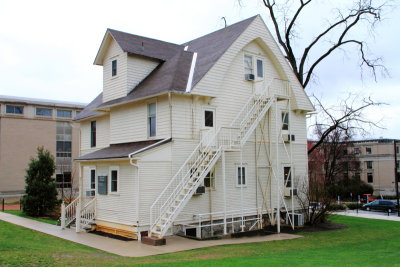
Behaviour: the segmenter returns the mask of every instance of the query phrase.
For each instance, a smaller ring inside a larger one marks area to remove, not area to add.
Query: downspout
[[[133,162],[134,158],[130,158],[130,164],[135,167],[137,168],[137,195],[136,207],[137,225],[137,237],[140,242],[141,238],[141,234],[139,226],[139,219],[140,211],[139,213],[140,205],[140,169],[138,164]],[[136,160],[138,161],[137,157]]]

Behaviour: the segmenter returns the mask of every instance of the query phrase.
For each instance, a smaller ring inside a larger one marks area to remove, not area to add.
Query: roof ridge
[[[257,17],[261,15],[257,14],[257,15],[251,17],[237,22],[235,23],[220,29],[214,31],[201,36],[194,39],[186,42],[181,45],[187,45],[189,43],[205,37],[209,36],[209,35],[217,33],[217,32],[226,30],[234,26],[238,26],[236,25],[241,24],[251,20],[253,20]]]
[[[162,40],[149,37],[135,34],[130,33],[123,31],[113,29],[109,28],[107,28],[107,31],[112,31],[133,36],[134,37],[144,38],[149,40],[162,42],[165,43],[178,46],[183,46],[183,45],[170,42]]]

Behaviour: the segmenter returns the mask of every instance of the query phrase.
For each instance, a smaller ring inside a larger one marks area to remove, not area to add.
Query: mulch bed
[[[316,225],[305,225],[302,227],[295,227],[295,229],[291,229],[293,227],[284,225],[285,226],[281,226],[281,233],[296,234],[300,234],[306,232],[317,232],[334,230],[338,230],[348,228],[348,226],[346,225],[339,224],[328,222],[324,223],[323,223]],[[264,230],[268,232],[275,232],[276,234],[276,226],[269,226],[264,229]]]

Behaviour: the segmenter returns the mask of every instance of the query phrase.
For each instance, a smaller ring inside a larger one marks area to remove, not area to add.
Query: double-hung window
[[[284,179],[285,187],[289,188],[290,187],[292,186],[292,182],[291,167],[284,167]]]
[[[366,161],[366,165],[367,169],[372,169],[373,167],[373,162],[371,161]]]
[[[90,183],[91,195],[93,196],[95,195],[96,183],[96,171],[95,169],[91,169],[90,172]]]
[[[118,167],[110,167],[110,193],[118,193],[119,191],[119,171]]]
[[[244,69],[245,75],[254,74],[253,69],[253,57],[249,55],[245,55],[244,58]]]
[[[285,111],[286,112],[282,112],[282,130],[289,130],[289,113]]]
[[[212,170],[205,176],[204,181],[204,186],[207,188],[215,188],[215,180],[214,169]]]
[[[112,60],[112,77],[116,76],[117,74],[117,60],[115,59],[116,60]]]
[[[214,112],[211,110],[204,110],[204,126],[207,127],[214,127]]]
[[[261,59],[257,59],[257,77],[259,78],[263,78],[264,76],[263,61]]]
[[[237,186],[245,186],[246,184],[246,167],[244,166],[237,166]]]
[[[96,147],[96,121],[91,121],[91,133],[90,137],[91,147]]]
[[[148,136],[151,137],[155,137],[156,135],[156,103],[149,103],[148,106]]]

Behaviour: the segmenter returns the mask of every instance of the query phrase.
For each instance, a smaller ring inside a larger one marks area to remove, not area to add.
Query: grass
[[[268,266],[400,266],[400,223],[393,221],[375,220],[335,215],[331,220],[336,223],[345,224],[350,228],[323,232],[303,233],[306,238],[290,240],[221,246],[162,255],[138,258],[130,258],[113,255],[91,248],[46,235],[0,221],[0,266],[101,266],[130,266],[142,264],[149,266]]]
[[[57,225],[58,220],[47,219],[32,217],[26,215],[20,210],[4,210],[5,213],[7,213],[19,216],[21,217],[30,219],[38,221],[55,225]]]

